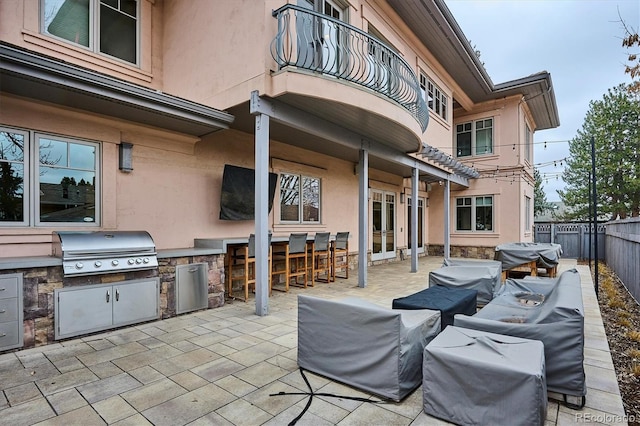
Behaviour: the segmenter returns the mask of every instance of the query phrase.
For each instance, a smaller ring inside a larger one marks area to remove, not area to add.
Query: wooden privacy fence
[[[535,238],[534,242],[547,243],[556,243],[561,245],[563,252],[562,257],[568,258],[589,259],[589,251],[590,235],[593,230],[593,226],[588,223],[536,223],[534,231]],[[598,259],[605,260],[605,233],[606,225],[602,224],[598,224],[597,228],[598,236]],[[591,235],[591,257],[595,257],[595,235]]]
[[[632,295],[636,301],[640,301],[640,217],[633,218],[609,222],[606,225],[606,260],[608,267],[612,269],[621,280]]]

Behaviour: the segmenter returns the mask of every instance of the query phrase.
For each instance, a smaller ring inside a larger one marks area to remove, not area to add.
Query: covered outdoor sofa
[[[579,273],[574,269],[565,272],[556,278],[540,278],[508,279],[499,295],[473,316],[456,315],[454,321],[456,326],[529,339],[543,341],[546,364],[546,379],[548,391],[573,396],[580,398],[580,403],[575,405],[583,405],[586,393],[585,373],[583,365],[584,357],[584,313]]]
[[[385,308],[357,298],[330,300],[310,296],[298,295],[298,364],[301,368],[393,401],[400,401],[421,384],[422,376],[422,357],[424,348],[440,331],[440,312],[432,310],[394,310]]]

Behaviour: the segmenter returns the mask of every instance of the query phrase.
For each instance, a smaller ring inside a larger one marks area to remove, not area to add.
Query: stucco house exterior
[[[550,73],[542,72],[494,85],[443,0],[416,1],[398,0],[3,0],[0,4],[0,171],[4,195],[0,209],[0,273],[25,273],[25,347],[52,340],[52,289],[69,285],[51,256],[52,232],[64,230],[146,230],[152,235],[160,257],[161,316],[175,315],[173,279],[178,263],[206,262],[209,266],[209,308],[224,304],[224,247],[209,243],[256,233],[259,253],[266,252],[264,235],[286,236],[293,232],[350,232],[352,262],[365,286],[367,265],[411,257],[413,268],[418,255],[445,255],[489,258],[498,243],[533,240],[533,132],[560,125]],[[220,201],[225,164],[256,170],[256,220],[220,220]],[[268,312],[267,295],[261,290],[256,293],[257,314]],[[273,201],[266,195],[269,172],[278,175]],[[262,260],[257,271],[267,274]]]

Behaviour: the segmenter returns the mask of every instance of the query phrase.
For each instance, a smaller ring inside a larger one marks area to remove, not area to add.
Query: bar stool
[[[349,251],[348,244],[349,232],[337,232],[335,241],[332,242],[331,249],[332,272],[331,270],[332,281],[334,281],[337,276],[337,269],[344,270],[344,276],[339,276],[339,278],[349,279]]]
[[[288,293],[290,284],[307,288],[307,284],[308,274],[307,269],[308,265],[307,256],[307,233],[291,233],[289,239],[288,244],[285,245],[284,249],[276,248],[272,253],[273,268],[271,274],[273,284],[274,280],[274,276],[285,275],[286,278],[284,291]],[[276,287],[272,287],[277,290],[282,290]],[[303,281],[298,281],[301,276]],[[295,280],[291,284],[291,278]],[[284,269],[281,268],[284,263]]]
[[[327,232],[315,233],[314,243],[312,243],[311,254],[312,271],[311,286],[314,286],[316,280],[329,283],[332,277],[331,272],[332,267],[330,247],[329,246],[330,233]],[[318,277],[320,274],[324,274],[327,278],[321,279]]]
[[[227,281],[228,285],[227,291],[230,298],[234,298],[233,291],[233,282],[242,282],[244,293],[244,302],[248,302],[249,288],[252,287],[255,289],[256,278],[255,273],[255,234],[250,234],[249,240],[247,245],[238,246],[232,247],[229,254],[228,265],[229,276]],[[268,260],[269,266],[269,270],[271,270],[271,234],[268,235],[269,247],[269,256]],[[271,274],[268,275],[269,285],[269,295],[271,295]]]

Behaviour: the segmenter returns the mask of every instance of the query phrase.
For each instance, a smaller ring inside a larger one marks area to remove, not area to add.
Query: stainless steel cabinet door
[[[117,326],[155,319],[158,319],[159,313],[159,280],[155,278],[153,279],[122,283],[113,285],[114,298],[113,301],[113,325]]]
[[[56,322],[55,338],[58,339],[73,336],[103,329],[110,327],[112,323],[112,307],[111,300],[113,296],[113,291],[111,286],[81,287],[75,289],[62,291],[56,290],[55,322]]]

